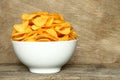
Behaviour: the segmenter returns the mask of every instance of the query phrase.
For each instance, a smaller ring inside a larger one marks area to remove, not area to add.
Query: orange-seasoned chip
[[[25,33],[26,31],[27,26],[28,28],[28,21],[27,21],[22,24],[15,24],[14,27],[15,30],[20,33]]]
[[[13,40],[15,40],[19,41],[25,38],[23,37],[25,36],[21,36],[17,37],[12,37]]]
[[[29,20],[35,17],[37,15],[35,14],[23,14],[22,16],[22,20]]]
[[[36,40],[32,38],[27,39],[22,41],[31,42],[36,42]]]
[[[45,31],[52,36],[56,38],[58,38],[56,31],[54,29],[50,28],[51,29],[46,29]]]
[[[69,35],[65,35],[61,37],[59,37],[59,41],[62,41],[69,40]]]
[[[31,26],[27,26],[26,31],[25,29],[25,33],[28,33],[32,31]]]
[[[13,28],[12,35],[18,32],[14,29]]]
[[[51,41],[51,40],[47,38],[42,38],[44,39],[39,39],[36,41],[43,42],[47,42]]]
[[[52,23],[59,24],[65,22],[61,20],[54,20],[54,22]]]
[[[77,33],[72,29],[69,35],[71,37],[68,37],[72,40],[77,38]]]
[[[24,39],[24,33],[16,33],[12,34],[12,39],[15,40],[19,40],[17,41]]]
[[[61,27],[57,26],[56,28],[55,26],[55,30],[60,33],[63,34],[69,34],[70,32],[70,27]]]
[[[47,21],[48,17],[48,16],[41,15],[43,16],[39,17],[38,17],[33,20],[33,22],[35,25],[39,27],[43,27]]]
[[[30,32],[32,33],[26,34],[25,38],[26,37],[24,40],[25,41],[35,41],[37,34],[38,33]]]
[[[54,37],[46,33],[42,33],[44,34],[41,34],[37,36],[37,40],[40,39],[46,39],[46,38],[51,40],[54,41],[59,40]]]
[[[47,27],[51,27],[53,23],[54,19],[55,18],[50,17],[46,23],[45,26]]]
[[[16,33],[12,34],[13,38],[15,36],[24,35],[26,33]]]
[[[27,38],[37,35],[37,32],[36,31],[32,31],[30,32],[25,35],[26,37]]]
[[[66,27],[70,27],[71,26],[69,22],[63,22],[65,23],[61,23],[60,26]]]
[[[28,17],[31,15],[29,14],[23,14],[22,16],[22,20],[28,20]]]
[[[37,25],[33,25],[30,27],[34,30],[36,30],[40,28],[41,27],[35,26]]]
[[[22,26],[22,24],[16,24],[15,23],[14,28],[17,32],[25,32],[25,27]]]

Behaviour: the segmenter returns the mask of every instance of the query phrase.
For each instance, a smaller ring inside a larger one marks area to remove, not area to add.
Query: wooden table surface
[[[51,74],[37,74],[29,72],[27,67],[23,65],[17,64],[0,64],[0,80],[67,80],[65,79],[72,80],[120,80],[120,64],[115,63],[113,64],[89,64],[73,65],[68,65],[64,66],[60,72],[59,73]]]

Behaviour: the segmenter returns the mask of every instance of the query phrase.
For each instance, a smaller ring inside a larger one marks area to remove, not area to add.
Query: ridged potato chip
[[[47,26],[45,27],[51,27],[54,21],[54,18],[52,17],[50,17],[47,21],[45,25]]]
[[[39,27],[43,27],[47,21],[48,20],[48,16],[43,16],[43,15],[40,17],[38,17],[33,20],[33,22],[35,25]]]
[[[60,26],[56,27],[55,26],[55,30],[61,34],[69,34],[70,32],[70,27],[58,27]]]
[[[22,15],[22,23],[20,24],[15,24],[13,28],[14,28],[12,32],[12,36],[11,39],[17,41],[33,42],[41,42],[56,41],[74,40],[77,39],[77,34],[73,28],[71,27],[70,23],[65,21],[62,15],[61,15],[57,13],[40,12],[39,12],[34,12],[30,14],[26,14],[26,13]]]
[[[15,33],[13,34],[12,35],[12,40],[19,41],[24,39],[25,38],[24,33]]]
[[[36,40],[37,38],[37,40],[42,39],[48,39],[52,41],[56,41],[57,39],[47,33],[43,33],[43,34],[37,36]]]
[[[61,37],[59,37],[59,41],[62,41],[69,40],[69,35],[65,35]]]
[[[58,38],[56,31],[53,29],[46,29],[46,32],[52,36],[56,38]]]
[[[34,14],[23,14],[22,16],[22,20],[29,20],[38,15]]]

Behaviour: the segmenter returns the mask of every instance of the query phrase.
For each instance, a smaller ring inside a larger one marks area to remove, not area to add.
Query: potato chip
[[[12,35],[13,35],[18,32],[14,29],[13,28]]]
[[[34,30],[36,30],[40,28],[41,27],[35,26],[37,25],[33,25],[30,27]]]
[[[69,34],[70,32],[70,28],[68,27],[61,27],[57,26],[56,28],[55,26],[55,30],[61,34]]]
[[[52,40],[45,38],[43,39],[39,39],[36,41],[43,42],[48,42]]]
[[[37,33],[34,34],[34,32],[29,33],[31,34],[27,34],[25,39],[23,40],[26,41],[35,41],[35,39],[37,35]]]
[[[63,19],[62,15],[56,13],[52,13],[49,15],[55,19],[62,20],[64,21],[64,17]]]
[[[65,27],[70,27],[70,23],[68,22],[63,22],[65,23],[61,23],[60,26]]]
[[[42,33],[44,34],[41,34],[37,36],[37,40],[40,39],[49,39],[53,41],[59,40],[54,37],[46,33]]]
[[[51,27],[53,23],[54,19],[55,18],[50,17],[46,23],[45,26],[47,27]]]
[[[25,22],[22,24],[16,24],[14,25],[14,29],[18,32],[25,32],[25,30],[28,24],[27,20],[26,22]]]
[[[22,20],[28,20],[28,17],[31,15],[29,14],[23,14],[22,16]]]
[[[34,36],[38,34],[37,33],[36,31],[32,31],[30,32],[25,35],[26,37],[27,38],[32,37],[34,34]]]
[[[54,22],[52,23],[59,24],[65,22],[61,20],[54,20]]]
[[[22,41],[20,40],[24,39],[24,36],[19,37],[21,36],[17,37],[12,37],[13,40]]]
[[[36,40],[32,38],[30,38],[23,41],[30,42],[36,42]]]
[[[70,36],[69,39],[72,40],[77,38],[77,33],[72,29],[70,34],[68,35]]]
[[[19,32],[12,34],[13,38],[15,36],[26,34],[24,33],[17,33]]]
[[[64,41],[69,39],[69,35],[65,35],[61,37],[59,37],[59,41]]]
[[[55,41],[59,41],[72,40],[77,39],[77,34],[73,28],[72,28],[70,23],[65,21],[62,15],[61,15],[57,13],[40,12],[39,12],[34,12],[30,14],[26,14],[26,13],[22,15],[22,23],[20,24],[16,24],[15,23],[14,28],[12,32],[12,40],[19,41],[34,42],[42,42]]]
[[[45,31],[41,28],[40,27],[37,31],[38,34],[43,34],[44,32]]]
[[[33,20],[33,22],[36,26],[41,27],[43,27],[46,22],[47,22],[48,16],[43,16],[43,15],[40,17],[38,17]]]
[[[22,16],[22,20],[29,20],[35,17],[36,16],[38,15],[34,14],[23,14]]]
[[[57,34],[55,30],[51,28],[52,29],[46,29],[46,32],[52,36],[56,38],[58,38]]]
[[[24,39],[24,33],[16,33],[12,34],[12,39],[15,40],[19,40],[17,41]]]
[[[25,33],[28,33],[32,31],[31,26],[27,26],[26,31],[25,29]]]
[[[25,32],[25,27],[22,26],[22,24],[16,24],[15,23],[14,28],[17,32]]]

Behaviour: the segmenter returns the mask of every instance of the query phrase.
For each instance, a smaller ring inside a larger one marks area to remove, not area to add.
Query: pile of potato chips
[[[77,35],[73,28],[71,27],[70,23],[65,21],[63,17],[59,14],[55,13],[41,12],[34,12],[30,14],[23,14],[22,17],[22,24],[15,24],[14,27],[12,34],[12,40],[17,41],[22,41],[33,42],[37,42],[41,41],[39,42],[50,41],[59,41],[74,40],[77,38]]]

